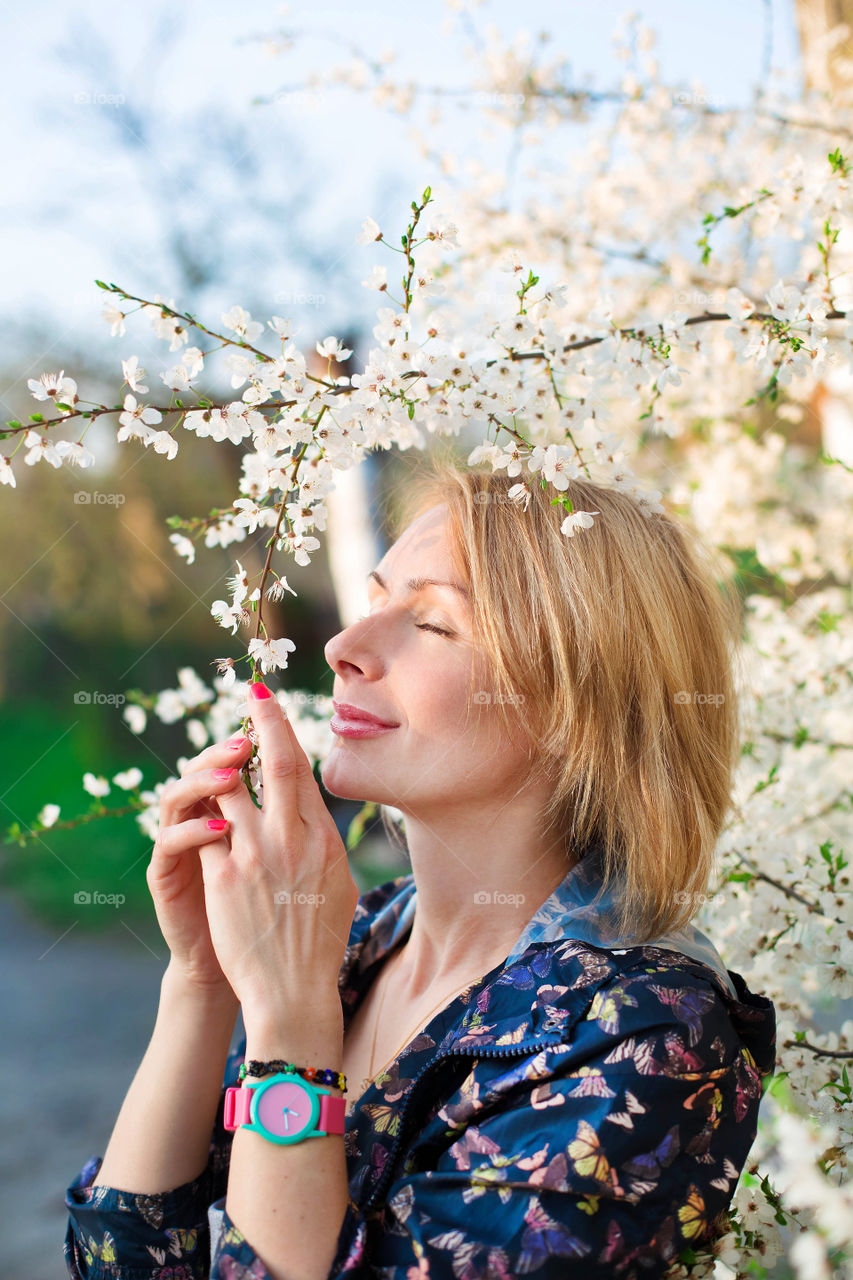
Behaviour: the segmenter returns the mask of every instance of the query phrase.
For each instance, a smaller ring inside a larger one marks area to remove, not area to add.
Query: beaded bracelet
[[[298,1067],[294,1064],[283,1060],[273,1060],[265,1062],[250,1060],[242,1063],[238,1072],[238,1084],[242,1082],[247,1075],[258,1076],[280,1072],[296,1073],[309,1080],[313,1080],[333,1086],[342,1092],[346,1092],[346,1078],[343,1073],[329,1069],[323,1069],[311,1067]]]

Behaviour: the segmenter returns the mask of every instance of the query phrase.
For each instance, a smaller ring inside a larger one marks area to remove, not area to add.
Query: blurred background
[[[275,313],[295,321],[297,344],[310,361],[315,342],[332,333],[355,353],[342,372],[361,368],[371,343],[378,296],[360,285],[378,258],[354,239],[367,216],[400,234],[413,198],[450,182],[412,146],[410,117],[394,117],[367,94],[310,88],[311,71],[363,55],[366,80],[383,67],[432,87],[446,114],[436,122],[427,97],[414,116],[421,132],[434,131],[435,154],[472,125],[480,108],[463,47],[484,48],[486,21],[510,38],[520,23],[516,4],[401,6],[388,0],[358,5],[201,4],[116,6],[103,0],[33,1],[0,17],[6,187],[0,215],[3,294],[0,381],[3,419],[23,419],[36,408],[26,384],[46,370],[65,370],[87,397],[113,403],[122,380],[120,359],[134,352],[153,378],[169,357],[146,323],[129,321],[127,338],[111,338],[96,277],[148,300],[160,296],[218,328],[221,313],[238,303],[262,321]],[[112,696],[173,689],[184,666],[210,680],[214,657],[240,651],[209,615],[238,559],[252,574],[263,564],[263,529],[236,547],[209,549],[188,565],[169,544],[168,516],[202,516],[236,490],[240,452],[194,439],[172,462],[136,446],[109,447],[116,423],[97,423],[86,438],[100,458],[90,471],[17,466],[18,488],[0,490],[0,737],[3,758],[0,827],[28,826],[48,800],[70,817],[88,808],[81,777],[138,766],[148,787],[169,775],[178,756],[195,754],[184,727],[152,719],[143,737],[132,733],[115,702],[74,699],[81,689]],[[16,1241],[4,1247],[4,1277],[37,1280],[63,1274],[64,1189],[90,1153],[101,1153],[150,1033],[166,958],[144,879],[151,843],[130,816],[42,833],[33,843],[0,847],[0,934],[6,983],[2,1061],[8,1076],[60,1082],[43,1105],[23,1103],[29,1155],[22,1164],[9,1153],[0,1168],[6,1194],[15,1197]],[[770,76],[796,96],[802,77],[801,32],[794,0],[718,0],[713,9],[689,0],[645,0],[633,9],[657,34],[662,78],[697,85],[727,105],[746,104]],[[323,657],[324,642],[355,615],[352,575],[339,538],[289,578],[300,594],[270,609],[270,621],[297,644],[282,685],[330,697],[334,678]],[[575,83],[607,87],[622,74],[612,49],[612,30],[627,12],[621,3],[537,0],[522,15],[532,32],[548,31],[554,56],[569,58]],[[352,514],[356,561],[367,573],[388,546],[386,510],[400,467],[394,451],[369,458],[340,501]],[[362,888],[408,871],[376,819],[352,861]],[[497,133],[490,161],[504,164],[509,201],[527,202],[532,181]],[[73,903],[80,885],[122,892],[122,908]],[[122,506],[73,501],[83,487],[124,493]],[[329,799],[342,833],[360,807]],[[565,165],[579,127],[552,157]],[[213,398],[230,395],[213,374],[205,389]],[[462,458],[479,439],[458,439]]]

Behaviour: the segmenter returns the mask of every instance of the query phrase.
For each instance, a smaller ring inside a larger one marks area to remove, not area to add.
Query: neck
[[[481,829],[454,833],[406,817],[407,842],[418,895],[412,929],[396,963],[396,980],[412,1001],[423,997],[428,989],[474,979],[490,971],[509,955],[531,917],[567,875],[575,861],[554,842],[549,849],[532,842],[524,824],[502,819],[499,837]],[[457,856],[456,849],[464,850],[464,856]]]

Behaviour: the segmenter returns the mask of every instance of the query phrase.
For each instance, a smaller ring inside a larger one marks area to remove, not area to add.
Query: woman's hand
[[[212,944],[205,905],[204,887],[199,850],[211,837],[208,820],[223,820],[218,798],[242,785],[240,770],[249,757],[250,740],[239,735],[229,742],[211,745],[186,764],[179,778],[167,783],[160,796],[159,830],[146,876],[161,931],[171,953],[170,969],[190,985],[206,991],[231,991]],[[233,771],[230,778],[215,777],[216,769]]]
[[[247,1024],[276,1026],[283,1018],[309,1009],[320,1019],[340,1012],[337,981],[360,893],[349,869],[346,850],[320,792],[309,762],[277,698],[263,684],[250,685],[251,718],[258,741],[263,784],[263,806],[258,809],[243,784],[218,794],[219,806],[229,825],[220,838],[202,844],[200,856],[210,937],[221,969],[240,1001]]]

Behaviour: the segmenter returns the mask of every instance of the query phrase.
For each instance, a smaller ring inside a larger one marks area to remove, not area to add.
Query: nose
[[[324,656],[329,667],[337,674],[343,675],[354,670],[364,672],[369,664],[369,655],[367,649],[359,646],[360,627],[369,619],[359,619],[337,633],[324,645]]]

